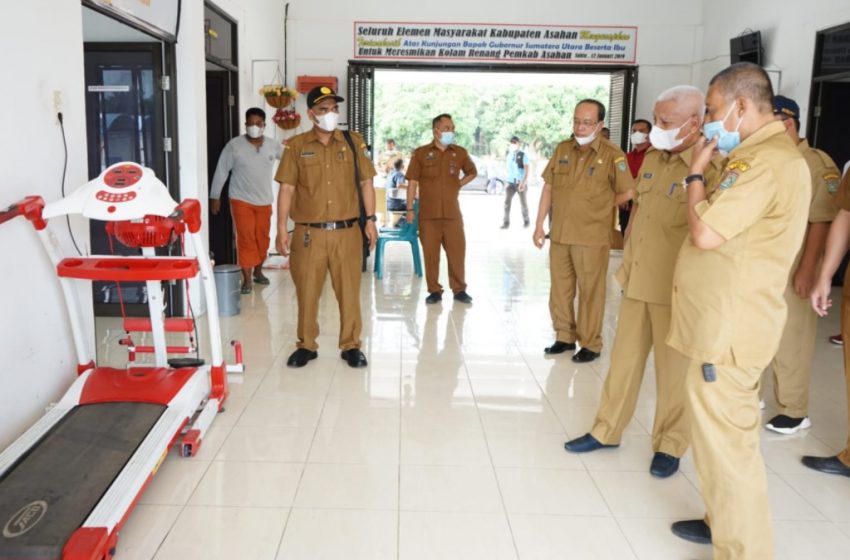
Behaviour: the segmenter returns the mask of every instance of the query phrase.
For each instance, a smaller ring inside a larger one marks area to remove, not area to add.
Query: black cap
[[[520,140],[518,136],[512,136],[510,140],[511,143],[520,143]]]
[[[773,99],[773,110],[774,114],[784,115],[795,119],[799,119],[799,114],[800,112],[798,104],[793,100],[787,97],[780,95],[776,95]]]
[[[329,98],[333,98],[338,102],[344,101],[344,99],[336,94],[333,89],[327,86],[317,86],[308,92],[306,101],[308,109],[314,107],[316,104]]]

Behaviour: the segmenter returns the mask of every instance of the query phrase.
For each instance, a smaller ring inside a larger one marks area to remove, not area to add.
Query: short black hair
[[[394,144],[396,143],[394,139],[392,138],[390,138],[386,140],[387,145],[388,144],[390,143]]]
[[[435,117],[432,121],[432,128],[436,128],[437,124],[443,119],[446,118],[450,120],[452,120],[452,116],[450,114],[444,113]]]
[[[394,163],[394,167],[395,169],[400,171],[403,167],[404,163],[403,159],[396,159]]]
[[[727,100],[739,97],[744,97],[751,100],[762,113],[773,113],[773,99],[774,95],[769,76],[761,66],[748,62],[738,62],[717,73],[709,83],[709,87],[718,86]]]
[[[251,116],[259,116],[264,123],[266,119],[266,112],[260,108],[256,107],[252,107],[246,110],[245,117],[246,123]]]
[[[517,143],[517,144],[521,143],[520,138],[517,136],[512,136],[510,140],[511,143]]]
[[[596,105],[598,112],[598,121],[604,121],[606,112],[605,106],[600,102],[594,99],[588,98],[583,99],[576,104],[576,108],[582,104],[588,103]]]
[[[635,119],[637,120],[633,121],[632,126],[636,124],[644,124],[648,127],[648,131],[651,131],[653,126],[652,123],[645,119]]]

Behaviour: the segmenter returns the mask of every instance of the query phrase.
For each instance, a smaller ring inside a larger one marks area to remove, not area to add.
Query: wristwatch
[[[365,220],[369,220],[376,223],[377,219],[376,215],[372,214],[374,215],[369,215],[365,217],[367,219]]]
[[[694,175],[689,175],[684,178],[683,181],[685,188],[692,182],[699,181],[705,184],[705,179],[704,175],[700,174],[692,174]]]

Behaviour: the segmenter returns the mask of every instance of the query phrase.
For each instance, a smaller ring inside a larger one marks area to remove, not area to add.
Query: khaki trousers
[[[796,418],[801,418],[808,415],[809,392],[814,351],[817,333],[817,315],[812,308],[809,299],[802,299],[795,292],[792,286],[787,286],[784,295],[788,310],[787,319],[778,351],[772,363],[774,382],[774,394],[779,407],[779,413]]]
[[[597,353],[602,349],[601,333],[603,321],[609,253],[609,246],[589,246],[569,245],[552,242],[550,246],[550,274],[551,282],[549,306],[557,341],[566,342],[578,342],[582,347]],[[578,287],[578,319],[573,306]]]
[[[689,418],[694,459],[712,533],[714,560],[770,560],[774,559],[772,526],[765,468],[759,445],[761,419],[758,392],[762,368],[727,365],[715,365],[717,381],[709,383],[704,380],[701,363],[691,360],[686,378],[686,407]]]
[[[318,347],[316,340],[319,334],[318,314],[320,300],[326,276],[330,273],[332,285],[339,306],[340,324],[339,347],[343,350],[359,348],[362,325],[360,306],[360,292],[362,253],[362,236],[359,228],[355,223],[354,227],[337,230],[325,230],[297,225],[291,237],[290,269],[295,286],[298,305],[297,347],[316,351]],[[305,235],[309,230],[309,243],[305,243]]]
[[[665,343],[670,326],[672,307],[635,300],[624,296],[621,304],[609,371],[605,381],[601,401],[591,433],[599,441],[605,444],[619,444],[624,430],[633,416],[650,348],[654,355],[657,392],[656,410],[652,434],[653,450],[681,458],[689,445],[689,428],[685,411],[685,380],[689,360]]]
[[[848,412],[848,425],[850,425],[850,267],[845,275],[842,303],[841,308],[841,332],[844,338],[845,342],[843,346],[845,377],[847,394]],[[850,436],[848,436],[847,444],[845,448],[838,456],[839,460],[846,465],[850,467]]]
[[[419,236],[423,251],[427,289],[429,293],[442,293],[443,287],[438,281],[440,265],[440,253],[441,247],[445,250],[448,265],[449,283],[451,290],[455,293],[465,291],[467,286],[465,282],[465,258],[466,244],[463,223],[463,219],[419,219]]]

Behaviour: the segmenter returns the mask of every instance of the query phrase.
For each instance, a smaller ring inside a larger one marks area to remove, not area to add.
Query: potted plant
[[[300,124],[301,117],[297,112],[291,109],[287,109],[279,108],[272,117],[272,121],[281,129],[286,130],[297,128]]]
[[[297,97],[298,93],[295,89],[289,88],[280,84],[273,84],[269,85],[265,85],[259,92],[265,99],[268,104],[273,107],[278,109],[282,109],[290,105]]]

